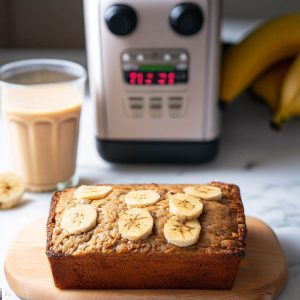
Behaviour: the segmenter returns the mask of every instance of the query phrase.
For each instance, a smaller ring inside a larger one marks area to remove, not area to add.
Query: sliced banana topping
[[[122,215],[121,215],[119,219],[118,224],[119,231],[123,238],[130,240],[137,240],[142,239],[147,237],[151,234],[153,225],[153,219],[151,215],[147,209],[137,208],[133,208],[128,210]]]
[[[89,185],[83,185],[81,186],[75,190],[74,195],[75,198],[78,199],[86,199],[93,200],[100,199],[105,197],[112,191],[112,187],[110,186],[101,186],[95,185],[97,186]]]
[[[198,240],[201,229],[200,223],[197,219],[189,220],[184,220],[178,219],[175,215],[168,220],[164,226],[164,235],[168,243],[170,243],[180,247],[184,247],[189,246],[195,244]]]
[[[15,206],[20,202],[23,195],[25,189],[23,184],[20,178],[16,175],[12,173],[4,173],[0,174],[0,209],[8,209]]]
[[[90,230],[96,226],[97,215],[97,211],[95,207],[91,205],[86,204],[82,204],[71,208],[66,209],[63,213],[61,223],[61,227],[71,234],[78,234],[86,232]]]
[[[193,196],[181,193],[177,193],[170,198],[169,203],[169,209],[170,213],[177,216],[178,218],[183,219],[193,219],[198,218],[201,214],[203,210],[203,205],[199,200],[199,198],[193,197]]]
[[[184,192],[189,195],[200,198],[204,200],[220,200],[222,197],[222,192],[220,188],[218,187],[213,186],[209,185],[196,185],[194,186],[189,186],[185,188],[184,187]]]
[[[136,191],[132,191],[125,195],[125,202],[129,208],[137,207],[141,207],[140,208],[152,205],[159,201],[160,197],[160,196],[156,191],[150,190],[138,190]]]

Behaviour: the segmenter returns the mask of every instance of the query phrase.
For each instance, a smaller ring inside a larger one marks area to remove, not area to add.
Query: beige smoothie
[[[5,128],[10,157],[14,171],[22,177],[27,188],[32,191],[47,191],[56,188],[57,184],[70,180],[75,172],[77,146],[78,134],[78,130],[83,93],[77,86],[69,83],[50,83],[46,84],[19,85],[14,88],[6,88],[2,90],[2,110],[5,121]]]

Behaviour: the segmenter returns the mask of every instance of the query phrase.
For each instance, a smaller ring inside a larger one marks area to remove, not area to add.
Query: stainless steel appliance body
[[[84,6],[90,89],[91,97],[95,103],[96,119],[96,133],[98,150],[103,158],[109,161],[132,162],[165,162],[170,161],[181,162],[204,161],[212,159],[217,154],[219,134],[219,116],[217,102],[218,94],[219,58],[219,0],[195,0],[187,2],[176,0],[128,0],[124,1],[108,0],[84,0]]]

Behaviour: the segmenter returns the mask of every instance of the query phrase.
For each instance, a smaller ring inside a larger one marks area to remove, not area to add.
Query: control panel
[[[151,95],[145,94],[132,94],[125,98],[126,114],[131,118],[148,118],[152,119],[169,118],[174,119],[183,117],[188,103],[188,97],[183,94],[171,94],[167,95],[155,94]]]
[[[152,85],[165,86],[182,85],[188,83],[189,56],[187,51],[183,49],[128,49],[121,53],[121,63],[124,81],[127,85],[132,86],[140,85],[147,86],[154,86]]]
[[[189,80],[189,53],[184,49],[177,48],[167,49],[157,49],[127,49],[121,53],[121,60],[122,76],[127,94],[125,98],[125,109],[128,117],[133,118],[148,118],[152,119],[169,118],[179,118],[184,116],[185,109],[187,105],[188,98],[185,90]],[[174,92],[174,86],[176,86],[176,92]],[[165,95],[166,90],[169,95]]]

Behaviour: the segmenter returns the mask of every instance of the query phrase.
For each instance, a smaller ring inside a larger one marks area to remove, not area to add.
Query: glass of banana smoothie
[[[28,190],[38,192],[59,189],[74,184],[76,163],[78,133],[81,107],[84,96],[86,73],[83,67],[75,63],[62,60],[46,59],[30,59],[6,64],[0,68],[2,114],[4,118],[5,134],[13,171],[22,178]]]

